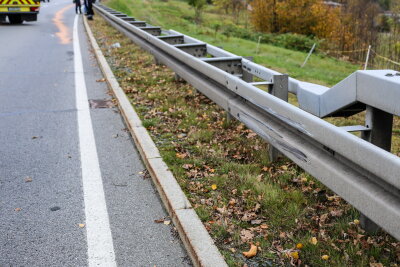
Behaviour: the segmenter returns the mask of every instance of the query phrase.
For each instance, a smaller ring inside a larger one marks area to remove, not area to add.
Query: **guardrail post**
[[[372,129],[369,131],[362,131],[361,137],[365,140],[385,150],[390,152],[391,150],[392,135],[393,119],[393,114],[388,113],[370,106],[367,106],[366,110],[365,123],[366,127]],[[368,232],[376,232],[381,228],[365,215],[361,213],[360,218],[360,223],[362,228]]]
[[[253,82],[253,75],[249,72],[245,70],[243,70],[243,74],[242,79],[247,82]],[[249,56],[247,57],[243,57],[246,59],[252,62],[254,61],[254,57],[253,56]]]
[[[288,102],[288,76],[287,74],[284,74],[280,75],[274,75],[273,78],[273,85],[268,88],[269,93],[287,102]],[[275,148],[270,144],[269,147],[269,160],[272,162],[276,161],[282,154]]]
[[[242,79],[243,80],[246,82],[253,82],[253,75],[249,72],[245,70],[243,70]],[[232,120],[232,115],[231,115],[228,110],[226,113],[226,122],[229,124]],[[243,58],[253,62],[254,58],[253,56],[248,56]]]
[[[184,82],[184,78],[183,80],[176,72],[174,75],[174,78],[177,83],[178,82]]]

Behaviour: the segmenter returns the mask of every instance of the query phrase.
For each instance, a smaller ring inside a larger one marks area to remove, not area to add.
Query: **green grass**
[[[213,27],[215,23],[225,24],[234,23],[234,19],[230,15],[221,14],[213,7],[208,7],[203,15],[203,22],[200,26],[194,23],[194,11],[185,1],[171,0],[166,1],[154,0],[108,0],[104,2],[112,8],[119,10],[136,18],[137,19],[144,20],[153,25],[161,26],[165,29],[172,29],[214,45],[219,46],[228,51],[236,54],[240,56],[254,56],[254,61],[269,68],[288,74],[294,78],[323,85],[331,86],[337,83],[358,69],[360,66],[321,55],[312,55],[304,69],[300,67],[307,55],[307,53],[295,51],[266,44],[260,44],[260,53],[256,55],[256,48],[257,44],[255,42],[227,36],[220,33],[215,34]]]
[[[263,266],[267,263],[273,266],[289,264],[290,260],[285,254],[295,249],[298,242],[305,245],[298,252],[302,263],[311,266],[364,266],[376,261],[388,266],[396,262],[396,249],[400,249],[400,245],[385,233],[367,234],[357,225],[352,222],[360,216],[357,211],[316,180],[288,161],[282,160],[273,164],[269,163],[267,153],[268,145],[237,121],[227,122],[224,112],[203,95],[199,94],[188,84],[174,81],[172,72],[164,66],[154,65],[152,56],[145,53],[97,17],[92,25],[96,37],[122,87],[128,95],[135,108],[159,149],[162,157],[186,194],[203,223],[230,266]],[[245,259],[241,252],[249,250],[249,241],[257,244],[261,249],[253,259]],[[249,230],[255,235],[251,240],[243,241],[241,235],[242,230]],[[122,48],[109,50],[110,45],[116,42],[121,43]],[[309,242],[311,237],[318,237],[318,243],[314,245]],[[343,210],[339,216],[331,216],[329,212]],[[325,254],[330,256],[328,262],[320,258]],[[252,224],[252,219],[260,220],[261,224]],[[216,190],[211,189],[213,184],[217,185]],[[358,116],[353,122],[359,121]],[[244,219],[247,215],[251,219]]]

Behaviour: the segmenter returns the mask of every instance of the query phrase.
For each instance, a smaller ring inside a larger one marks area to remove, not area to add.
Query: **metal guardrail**
[[[393,113],[389,114],[377,108],[382,108],[381,103],[392,105],[393,100],[388,101],[363,102],[357,97],[349,104],[362,103],[349,113],[362,111],[367,106],[368,127],[358,126],[343,128],[337,127],[311,114],[286,102],[288,92],[296,93],[299,99],[302,92],[308,92],[312,95],[321,95],[331,91],[321,86],[298,81],[219,48],[172,30],[166,31],[101,5],[95,5],[95,9],[114,27],[123,33],[144,49],[154,55],[155,59],[171,68],[177,75],[185,80],[260,136],[276,149],[324,184],[397,239],[400,239],[400,158],[386,151],[380,147],[387,149],[387,143],[382,145],[380,138],[388,135],[390,121],[392,114],[397,114],[398,106],[392,108]],[[385,76],[384,81],[392,84],[388,87],[392,96],[399,96],[400,87],[395,87],[397,73],[393,71],[386,71],[393,76]],[[375,87],[380,80],[379,73],[357,72],[354,76],[365,75]],[[321,103],[321,98],[307,98],[303,105],[315,105],[312,100]],[[357,137],[347,131],[363,131],[366,140]],[[350,84],[345,81],[338,87],[340,92]],[[253,76],[260,78],[263,82],[253,82]],[[343,114],[349,114],[345,106],[340,109]],[[269,92],[263,90],[255,86],[267,86]],[[385,78],[394,78],[387,82]],[[380,146],[375,146],[366,139]],[[373,105],[378,102],[378,106]]]

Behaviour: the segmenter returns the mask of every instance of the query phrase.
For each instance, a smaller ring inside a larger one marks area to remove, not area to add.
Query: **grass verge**
[[[188,84],[174,81],[172,72],[163,66],[154,65],[152,56],[145,53],[97,16],[90,24],[97,40],[122,87],[129,97],[159,149],[161,154],[190,200],[193,206],[230,266],[267,266],[297,264],[314,266],[396,266],[400,258],[400,244],[387,234],[381,232],[373,235],[365,233],[358,225],[358,212],[336,195],[290,162],[285,160],[272,164],[268,163],[266,152],[267,145],[251,131],[238,122],[227,123],[225,113],[204,96],[198,93]],[[250,244],[255,244],[258,249],[257,255],[249,260],[241,253],[249,249]],[[121,43],[121,48],[112,48],[111,45],[117,42]]]
[[[194,10],[183,0],[170,0],[166,1],[158,0],[108,0],[104,2],[110,7],[130,15],[140,20],[144,20],[153,25],[159,25],[166,29],[173,29],[211,44],[222,47],[226,50],[241,56],[254,56],[254,61],[269,68],[275,69],[280,72],[289,74],[291,77],[310,82],[331,86],[337,83],[361,67],[360,66],[321,55],[312,55],[305,68],[300,68],[308,53],[295,51],[266,44],[260,44],[259,53],[256,55],[257,42],[231,37],[227,34],[223,34],[224,25],[238,24],[237,19],[218,10],[213,5],[208,5],[206,9],[203,13],[203,23],[200,25],[194,23]],[[240,18],[241,27],[248,27],[247,18]],[[218,24],[221,24],[221,30],[216,32],[214,26]]]

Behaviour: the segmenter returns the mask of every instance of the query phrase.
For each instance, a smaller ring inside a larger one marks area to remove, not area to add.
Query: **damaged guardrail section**
[[[303,169],[315,177],[355,207],[364,215],[396,238],[400,240],[400,158],[385,150],[389,150],[387,146],[375,141],[370,137],[388,136],[389,129],[391,137],[391,125],[375,122],[382,118],[389,121],[398,110],[393,106],[393,114],[386,113],[388,109],[383,103],[361,102],[357,96],[348,101],[343,101],[343,86],[353,86],[348,82],[342,82],[330,89],[322,86],[301,82],[259,65],[246,59],[172,30],[166,31],[101,5],[96,5],[96,9],[110,24],[125,34],[134,42],[155,56],[156,61],[167,65],[181,78],[187,81],[234,117],[254,131],[274,148],[269,152],[273,159],[278,151],[285,155]],[[336,90],[344,106],[336,105],[334,110],[326,111],[347,115],[367,109],[370,125],[345,128],[337,127],[321,119],[324,115],[319,114],[322,107],[317,105],[327,100],[320,96],[327,94],[335,102],[335,95],[332,90]],[[389,70],[374,73],[364,72],[352,74],[355,78],[366,76],[370,79],[376,78],[375,84],[381,80],[389,85],[385,88],[391,92],[392,97],[400,96],[400,76]],[[297,94],[300,104],[301,109],[286,102],[288,92]],[[348,132],[356,130],[362,131],[364,140]],[[262,82],[253,82],[253,76],[260,78]],[[308,107],[317,106],[312,113]],[[265,86],[265,91],[255,86]],[[390,77],[384,73],[393,73]],[[348,105],[353,105],[351,110]]]

